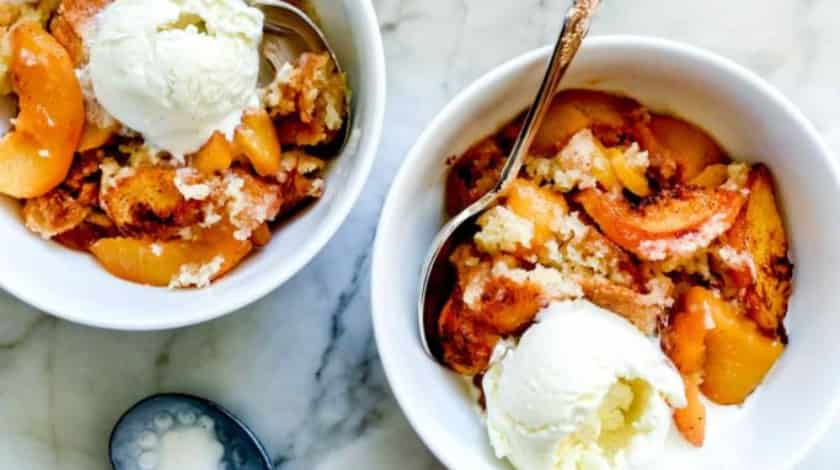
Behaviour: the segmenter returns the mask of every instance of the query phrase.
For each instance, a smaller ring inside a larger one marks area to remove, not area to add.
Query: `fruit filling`
[[[706,400],[723,405],[741,404],[755,391],[784,350],[788,338],[783,324],[791,291],[792,265],[788,256],[788,242],[770,171],[765,165],[733,161],[707,132],[682,119],[653,112],[629,98],[588,90],[566,90],[557,94],[519,174],[493,206],[478,217],[475,234],[455,249],[451,261],[456,281],[439,318],[438,335],[445,364],[462,375],[481,376],[492,366],[495,346],[517,341],[549,303],[584,299],[629,321],[645,334],[657,338],[685,384],[686,406],[673,409],[674,424],[689,443],[701,447],[705,439]],[[446,189],[447,209],[452,216],[493,188],[521,125],[521,116],[451,160]]]
[[[136,283],[176,288],[205,287],[270,241],[271,235],[291,214],[323,195],[327,149],[340,138],[347,119],[349,93],[346,79],[327,53],[306,53],[289,58],[263,45],[263,14],[240,0],[185,2],[178,0],[46,0],[0,4],[0,99],[12,100],[19,110],[8,133],[0,137],[0,194],[20,200],[23,223],[36,235],[93,255],[111,274]],[[259,83],[260,54],[265,54],[274,79]],[[313,9],[306,3],[292,2],[311,14]]]

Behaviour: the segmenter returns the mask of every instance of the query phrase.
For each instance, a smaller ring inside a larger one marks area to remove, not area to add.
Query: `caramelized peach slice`
[[[252,247],[251,242],[237,240],[232,236],[232,230],[214,227],[195,240],[178,240],[161,242],[121,237],[100,239],[89,248],[106,270],[118,277],[134,282],[156,286],[168,286],[179,274],[184,266],[202,266],[212,262],[218,256],[222,256],[222,263],[218,270],[210,276],[210,280],[216,279],[231,270],[249,253]]]
[[[192,166],[205,174],[209,174],[229,168],[233,160],[233,151],[231,147],[231,143],[220,133],[216,132],[209,140],[195,155],[192,161]]]
[[[505,204],[512,212],[534,224],[534,234],[532,245],[541,246],[553,237],[552,227],[559,216],[568,213],[568,206],[564,197],[560,194],[546,188],[541,187],[529,180],[518,178],[512,182],[507,190]]]
[[[533,320],[545,301],[545,296],[543,288],[529,281],[518,283],[507,277],[494,275],[492,271],[494,266],[503,263],[512,268],[520,267],[516,257],[505,255],[495,256],[490,260],[473,257],[478,254],[466,248],[459,247],[450,259],[455,264],[458,274],[458,290],[464,293],[461,298],[464,304],[464,314],[470,316],[473,321],[482,324],[495,333],[504,335],[516,333]]]
[[[636,208],[619,195],[605,193],[596,189],[587,189],[577,194],[576,199],[609,239],[645,260],[658,260],[674,254],[686,255],[695,249],[708,244],[732,225],[745,201],[745,197],[738,192],[720,189],[716,190],[690,188],[662,193],[652,200],[645,201]]]
[[[617,148],[612,148],[608,150],[609,161],[620,184],[638,197],[648,197],[651,193],[647,178],[642,170],[638,168],[631,167],[626,160],[624,150]]]
[[[569,139],[574,134],[583,129],[592,127],[596,128],[619,129],[625,126],[627,122],[625,116],[637,106],[629,99],[594,91],[574,89],[559,92],[555,97],[530,150],[538,154],[550,154],[560,149]]]
[[[270,117],[264,109],[260,108],[259,110],[252,110],[245,113],[242,118],[242,124],[236,129],[234,140],[239,149],[247,158],[257,173],[262,176],[275,176],[280,170],[281,149],[276,130]]]
[[[18,25],[10,33],[12,56],[10,69],[14,91],[18,94],[20,112],[15,123],[15,129],[0,139],[0,192],[17,198],[28,198],[42,195],[59,185],[68,173],[80,138],[85,117],[82,93],[69,56],[57,41],[36,23],[26,22]]]
[[[137,235],[150,235],[156,238],[166,237],[176,232],[178,228],[200,222],[204,218],[201,209],[201,201],[185,199],[175,184],[176,172],[173,168],[151,167],[127,168],[130,172],[125,176],[104,181],[100,197],[100,205],[124,234]]]
[[[660,115],[653,115],[649,124],[649,127],[658,144],[668,152],[677,165],[681,182],[689,181],[699,174],[709,165],[726,162],[727,160],[721,148],[706,132],[694,125],[678,118]]]
[[[581,110],[574,106],[567,100],[563,99],[562,95],[558,94],[555,98],[544,119],[541,127],[532,144],[531,152],[548,154],[557,150],[563,145],[576,133],[586,128],[591,124],[591,120]]]
[[[707,167],[695,177],[688,181],[688,185],[706,188],[715,188],[720,186],[725,183],[729,175],[728,166],[723,164],[714,164]]]
[[[0,27],[6,28],[14,24],[19,17],[21,13],[21,6],[17,4],[13,4],[6,2],[2,3],[4,4],[0,4]]]
[[[115,134],[119,128],[119,124],[115,123],[108,127],[99,127],[96,125],[89,122],[86,122],[84,126],[81,138],[77,150],[79,152],[83,152],[96,149],[106,145]]]
[[[699,374],[683,375],[687,405],[685,408],[675,409],[673,415],[675,425],[685,439],[695,447],[702,447],[705,439],[706,417],[706,411],[705,406],[700,398],[700,392],[699,388],[701,380]]]
[[[545,294],[541,287],[531,282],[518,283],[506,277],[493,276],[492,269],[499,263],[504,263],[513,268],[518,265],[514,257],[501,256],[491,259],[478,257],[479,253],[471,244],[458,246],[450,258],[457,271],[457,284],[448,299],[438,321],[437,328],[445,363],[459,373],[472,374],[482,372],[487,366],[493,347],[500,336],[520,333],[531,322],[544,304]]]
[[[711,400],[722,405],[741,404],[763,380],[767,373],[784,351],[784,346],[780,341],[764,336],[753,321],[737,312],[730,304],[716,297],[710,292],[706,291],[704,303],[714,322],[714,328],[708,331],[706,337],[706,356],[704,370],[704,380],[700,390]]]
[[[559,96],[560,100],[576,108],[589,118],[592,126],[602,126],[614,128],[619,128],[626,123],[626,115],[639,105],[627,98],[603,92],[580,89],[562,91]]]
[[[622,190],[622,183],[612,163],[608,157],[612,154],[612,149],[604,149],[601,155],[593,155],[592,173],[595,178],[606,190],[616,192]],[[600,144],[596,138],[596,143]]]
[[[784,227],[775,198],[772,177],[768,169],[762,165],[756,165],[751,171],[748,180],[749,200],[730,231],[721,240],[740,255],[747,255],[752,262],[752,266],[747,263],[725,266],[724,273],[735,289],[742,291],[742,299],[746,307],[748,315],[754,319],[762,329],[770,333],[774,333],[781,329],[791,291],[792,266],[787,256],[788,244]]]
[[[255,246],[261,247],[267,245],[270,241],[272,237],[271,231],[267,223],[263,223],[255,229],[254,229],[252,233],[251,240]]]
[[[481,373],[487,368],[493,350],[500,336],[481,324],[473,321],[468,317],[467,309],[462,300],[463,291],[456,287],[448,301],[445,305],[438,320],[438,331],[444,363],[458,374],[473,375]]]
[[[700,287],[692,287],[684,294],[679,306],[672,315],[670,323],[662,336],[662,345],[665,352],[681,373],[685,375],[698,373],[702,371],[705,360],[706,349],[705,344],[707,325],[705,301],[709,292]]]
[[[493,277],[485,284],[478,309],[479,315],[478,321],[487,326],[493,331],[500,334],[512,334],[517,332],[533,321],[543,304],[544,295],[542,289],[537,285],[530,283],[519,284],[505,277]]]

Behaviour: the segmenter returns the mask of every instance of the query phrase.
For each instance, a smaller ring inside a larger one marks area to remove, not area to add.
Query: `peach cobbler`
[[[451,256],[456,278],[437,325],[443,361],[461,375],[482,377],[494,363],[498,344],[518,340],[548,303],[585,301],[626,319],[647,336],[658,337],[663,351],[683,379],[686,406],[672,407],[674,424],[688,442],[701,447],[705,433],[705,400],[724,405],[741,404],[757,387],[784,350],[787,339],[783,323],[791,290],[792,265],[788,257],[788,245],[770,171],[765,165],[733,161],[705,131],[682,119],[652,112],[630,98],[586,90],[564,90],[556,96],[519,175],[494,206],[478,216],[475,233],[460,243]],[[446,193],[447,211],[454,215],[494,187],[521,125],[520,117],[451,160]],[[629,379],[624,388],[636,387]]]
[[[327,53],[305,53],[287,60],[267,49],[262,52],[263,12],[238,0],[43,0],[39,2],[0,2],[0,95],[16,101],[19,113],[0,142],[0,193],[21,200],[23,222],[32,232],[71,248],[89,252],[111,273],[126,280],[158,286],[202,287],[234,268],[257,247],[268,244],[275,224],[324,192],[325,150],[342,137],[348,110],[347,80]],[[259,78],[261,54],[265,55],[274,76]]]

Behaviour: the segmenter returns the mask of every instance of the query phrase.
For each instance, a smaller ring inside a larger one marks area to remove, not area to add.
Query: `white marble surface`
[[[134,334],[99,331],[54,320],[0,292],[0,468],[90,470],[106,469],[107,434],[118,415],[137,399],[160,390],[198,393],[219,401],[244,417],[265,441],[280,470],[383,469],[419,470],[441,468],[413,434],[390,396],[376,353],[369,317],[369,256],[377,216],[390,180],[419,131],[454,94],[490,68],[525,51],[553,41],[567,0],[375,0],[385,41],[389,73],[389,102],[384,139],[373,175],[357,208],[329,246],[293,280],[253,306],[209,324],[170,332]],[[767,78],[804,109],[836,152],[840,150],[840,61],[836,60],[840,37],[840,3],[835,0],[607,0],[593,33],[637,33],[670,37],[703,46],[732,58]],[[840,420],[800,469],[831,470],[840,456]]]

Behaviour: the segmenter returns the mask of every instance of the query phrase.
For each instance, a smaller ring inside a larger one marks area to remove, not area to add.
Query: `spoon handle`
[[[503,191],[511,181],[517,177],[529,149],[551,104],[560,82],[589,30],[591,20],[601,0],[576,0],[567,12],[563,26],[553,52],[545,75],[533,105],[529,110],[523,122],[522,128],[502,171],[500,180],[493,193],[497,193]]]

